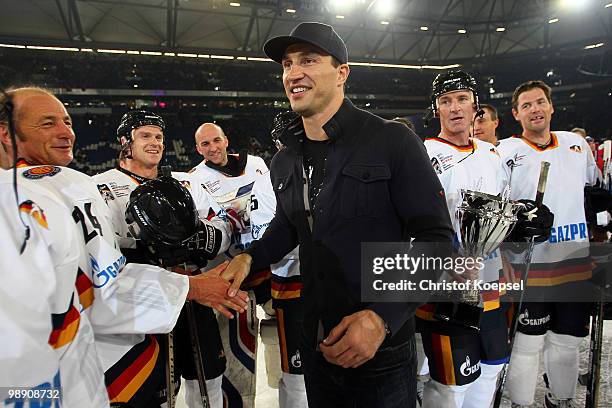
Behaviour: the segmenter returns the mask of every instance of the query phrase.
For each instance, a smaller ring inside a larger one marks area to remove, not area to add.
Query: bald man
[[[244,251],[258,235],[258,231],[252,230],[250,216],[251,210],[257,208],[257,201],[251,201],[253,185],[258,178],[268,175],[268,169],[262,158],[247,154],[246,149],[238,154],[228,154],[227,150],[229,143],[228,138],[221,127],[213,123],[204,123],[196,131],[195,140],[198,153],[205,159],[191,171],[192,180],[201,184],[234,221],[235,231],[229,250],[209,264],[211,267]],[[239,319],[253,319],[246,324],[229,325],[227,319],[219,317],[218,321],[228,366],[223,383],[223,389],[227,398],[228,408],[239,407],[252,407],[254,403],[255,389],[255,375],[252,369],[255,365],[256,356],[255,341],[257,333],[244,328],[258,327],[254,303],[250,303],[250,309],[254,312],[240,315]],[[253,290],[255,295],[250,297],[260,304],[267,302],[271,296],[270,282],[271,272],[269,268],[253,274],[252,278],[242,284],[243,290]]]

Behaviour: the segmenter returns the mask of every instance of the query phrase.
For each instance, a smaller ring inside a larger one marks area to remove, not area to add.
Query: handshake
[[[245,291],[239,290],[232,292],[234,296],[229,296],[230,288],[232,284],[221,275],[227,268],[229,262],[227,261],[214,268],[201,274],[193,276],[189,276],[189,291],[186,299],[195,301],[201,304],[215,309],[230,319],[233,318],[233,314],[229,309],[242,313],[246,310],[249,299]]]

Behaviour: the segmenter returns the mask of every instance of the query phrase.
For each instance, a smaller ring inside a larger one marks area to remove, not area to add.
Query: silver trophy
[[[455,214],[458,224],[460,240],[460,247],[459,252],[461,256],[473,258],[486,258],[497,249],[510,232],[517,220],[517,214],[522,206],[506,198],[507,194],[496,196],[480,192],[468,190],[461,190],[462,201]],[[460,292],[457,302],[441,302],[437,304],[434,314],[437,319],[454,323],[478,330],[482,311],[480,294],[478,289],[473,288]],[[453,297],[457,298],[456,292]]]

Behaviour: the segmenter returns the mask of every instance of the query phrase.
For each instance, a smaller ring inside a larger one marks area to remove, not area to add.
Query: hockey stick
[[[591,335],[589,349],[589,365],[587,387],[587,393],[585,403],[585,408],[596,408],[599,404],[599,396],[602,346],[603,338],[603,316],[604,312],[603,293],[601,292],[599,301],[595,303],[595,312],[592,317],[591,324]],[[606,141],[603,145],[603,159],[604,163],[603,172],[603,185],[605,189],[610,190],[610,173],[609,168],[612,151],[612,141]],[[603,291],[603,283],[600,290]]]
[[[167,335],[167,347],[166,376],[167,398],[167,408],[175,408],[175,399],[174,368],[174,352],[173,335],[173,331],[170,331]]]
[[[507,378],[508,371],[512,350],[518,327],[519,320],[519,316],[524,297],[525,289],[523,289],[520,295],[517,308],[513,316],[511,327],[511,331],[509,333],[509,355],[508,362],[505,363],[500,375],[501,375],[498,387],[495,396],[493,407],[498,408],[500,407],[503,391]],[[540,171],[535,201],[537,208],[541,205],[543,201],[550,166],[550,162],[542,161]],[[532,237],[529,243],[525,257],[525,268],[523,281],[526,285],[531,264],[531,260],[535,242],[534,238]]]
[[[188,326],[190,334],[192,350],[196,369],[201,399],[203,408],[210,408],[209,398],[205,381],[204,366],[202,352],[200,347],[199,334],[197,330],[197,324],[195,316],[195,312],[191,301],[186,301],[185,308],[188,322]]]

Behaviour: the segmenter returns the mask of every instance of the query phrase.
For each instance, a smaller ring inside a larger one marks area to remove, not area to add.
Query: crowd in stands
[[[194,95],[187,91],[241,91],[283,93],[281,71],[275,63],[267,62],[150,56],[143,56],[0,49],[0,87],[28,84],[65,90],[57,93],[73,115],[77,137],[75,166],[91,175],[113,166],[118,153],[115,131],[121,115],[131,108],[144,106],[161,114],[168,125],[166,159],[176,170],[188,170],[200,160],[194,148],[193,133],[202,122],[217,122],[225,129],[230,141],[230,150],[237,151],[245,148],[269,161],[276,150],[269,137],[273,116],[282,110],[288,109],[287,100],[274,96],[224,97]],[[509,95],[514,85],[528,79],[539,78],[553,86],[553,101],[555,105],[554,129],[586,128],[596,140],[612,139],[608,107],[612,101],[612,78],[587,76],[578,69],[586,63],[578,56],[566,57],[535,64],[525,68],[523,58],[462,67],[478,78],[481,101],[497,106],[501,120],[498,130],[501,138],[517,133],[520,129],[512,117]],[[438,72],[431,70],[388,69],[358,66],[352,66],[346,92],[357,106],[370,110],[384,117],[410,116],[420,135],[431,136],[438,133],[437,119],[432,121],[425,129],[421,120],[427,106],[431,81]],[[156,97],[125,93],[126,89],[134,89],[135,85],[140,90],[160,91]],[[75,95],[80,88],[106,90],[97,95]],[[178,96],[163,96],[165,90],[186,91]],[[122,94],[108,90],[124,90]]]

